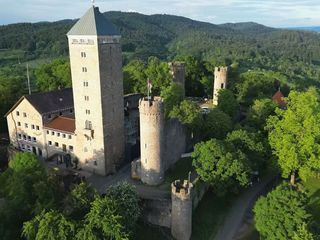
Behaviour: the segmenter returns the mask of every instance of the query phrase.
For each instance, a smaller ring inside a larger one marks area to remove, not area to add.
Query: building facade
[[[106,19],[97,7],[92,6],[86,13],[72,28],[67,34],[69,45],[72,84],[73,88],[44,93],[28,95],[21,98],[6,115],[10,137],[11,144],[20,150],[32,152],[44,158],[48,158],[60,153],[72,153],[73,157],[78,159],[80,164],[83,169],[102,175],[106,175],[114,172],[124,159],[125,149],[124,99],[123,92],[122,55],[120,40],[120,34],[113,24]]]

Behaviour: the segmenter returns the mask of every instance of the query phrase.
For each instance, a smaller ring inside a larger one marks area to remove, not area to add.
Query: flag
[[[148,93],[151,93],[152,85],[151,81],[148,79],[147,81]]]

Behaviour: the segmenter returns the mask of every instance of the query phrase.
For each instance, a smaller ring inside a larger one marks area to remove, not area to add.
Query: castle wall
[[[187,131],[185,126],[180,123],[177,119],[171,119],[166,121],[165,126],[165,132],[164,136],[165,140],[165,151],[164,155],[165,167],[164,165],[165,171],[166,171],[178,161],[181,159],[181,155],[186,152],[186,147]]]
[[[215,68],[214,77],[214,81],[213,98],[213,104],[217,105],[218,103],[218,97],[219,91],[222,89],[227,89],[228,67],[217,67]]]

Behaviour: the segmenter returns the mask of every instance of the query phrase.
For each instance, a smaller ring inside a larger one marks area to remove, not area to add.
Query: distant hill
[[[320,35],[312,32],[273,28],[252,22],[238,23],[229,23],[217,25],[198,21],[183,17],[163,14],[145,15],[137,13],[119,12],[105,12],[105,16],[119,28],[122,34],[122,47],[125,59],[125,63],[132,59],[139,58],[145,60],[150,56],[154,56],[164,59],[171,59],[183,55],[191,55],[201,59],[207,60],[216,65],[221,64],[229,64],[233,62],[241,63],[242,68],[259,68],[281,72],[291,78],[304,78],[305,73],[300,69],[309,68],[306,72],[310,78],[318,78],[316,72],[320,63]],[[56,57],[68,57],[68,48],[66,34],[76,20],[65,20],[54,22],[23,23],[0,26],[0,62],[0,66],[16,63],[20,61],[55,58]]]
[[[290,28],[288,29],[295,30],[302,30],[307,31],[320,32],[320,26],[311,26],[309,27],[296,27]]]

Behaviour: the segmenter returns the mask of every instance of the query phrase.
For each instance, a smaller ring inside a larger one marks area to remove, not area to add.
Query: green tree
[[[181,123],[186,125],[190,127],[193,130],[199,129],[202,122],[202,117],[201,110],[197,103],[194,102],[189,100],[184,100],[178,105],[174,106],[172,110],[169,115],[170,118],[174,118],[178,119]]]
[[[226,140],[228,142],[234,145],[235,148],[238,149],[243,152],[247,156],[250,161],[250,164],[253,170],[257,171],[262,169],[263,165],[270,157],[268,153],[270,151],[267,144],[264,140],[260,133],[250,132],[244,129],[239,129],[231,132],[227,135]]]
[[[247,158],[244,153],[240,151],[235,149],[234,146],[220,140],[213,139],[206,142],[197,143],[192,154],[193,161],[193,165],[201,178],[203,180],[213,186],[213,187],[218,193],[222,194],[231,189],[235,191],[240,187],[247,187],[250,181],[251,172],[250,165]]]
[[[234,95],[230,90],[226,89],[223,89],[219,91],[218,96],[219,94],[218,101],[218,108],[225,113],[229,115],[231,119],[235,119],[239,110],[239,105]]]
[[[311,215],[307,212],[306,207],[308,203],[306,195],[290,187],[288,184],[284,183],[271,192],[265,197],[260,197],[254,206],[255,222],[256,228],[263,238],[267,240],[277,239],[282,240],[292,239],[296,231],[299,231],[300,226],[309,222]]]
[[[83,225],[76,235],[76,239],[81,240],[86,239],[90,240],[109,239],[121,240],[128,239],[128,234],[125,228],[122,224],[123,218],[119,213],[119,209],[116,201],[110,198],[106,197],[97,197],[92,203],[90,212],[87,214]]]
[[[147,94],[147,76],[145,73],[145,69],[146,67],[144,63],[140,60],[134,60],[125,65],[123,69],[124,77],[124,90],[125,94],[134,93],[138,93]]]
[[[71,239],[75,236],[76,230],[75,223],[67,219],[60,213],[51,209],[49,212],[42,212],[31,220],[23,224],[23,228],[22,235],[30,240],[67,240]]]
[[[158,58],[154,57],[150,57],[148,60],[148,64],[146,70],[145,68],[145,73],[147,77],[152,83],[152,92],[153,96],[157,96],[161,93],[163,89],[167,88],[171,85],[172,81],[172,76],[170,73],[170,69],[168,64],[169,63],[160,61]]]
[[[112,186],[108,189],[106,193],[108,197],[112,199],[117,203],[118,207],[118,212],[122,217],[122,223],[125,227],[126,231],[132,235],[135,230],[136,225],[139,217],[140,215],[139,198],[135,189],[133,186],[125,182],[114,186]]]
[[[71,82],[71,73],[69,61],[62,59],[57,59],[52,62],[53,63],[43,65],[38,69],[35,71],[36,81],[38,87],[40,91],[49,91],[56,90],[60,88],[62,88],[71,87],[72,83]]]
[[[5,172],[0,175],[0,194],[5,200],[5,208],[0,208],[0,214],[3,218],[3,221],[0,221],[0,231],[1,236],[7,236],[3,239],[17,239],[20,234],[23,222],[29,220],[33,214],[36,214],[44,208],[51,208],[55,206],[55,204],[52,200],[57,193],[50,189],[51,184],[48,184],[47,175],[45,169],[35,155],[28,153],[17,153],[11,160],[9,163],[9,167]]]
[[[204,116],[204,119],[205,123],[203,133],[205,139],[215,138],[219,139],[223,139],[226,137],[227,133],[231,131],[232,129],[232,121],[230,117],[226,114],[220,110],[216,108],[217,109],[212,109],[208,114]]]
[[[293,240],[315,240],[314,236],[308,229],[308,228],[307,224],[303,223],[294,234],[293,236]]]
[[[271,98],[274,93],[276,89],[274,84],[278,81],[277,77],[279,76],[274,76],[274,72],[260,71],[249,71],[240,75],[241,80],[236,86],[238,94],[237,98],[240,103],[248,106],[252,104],[255,99],[264,98]]]
[[[265,99],[259,99],[255,100],[253,104],[249,109],[248,115],[246,120],[246,124],[256,129],[262,130],[263,132],[266,125],[266,121],[268,117],[275,114],[275,110],[277,106],[272,100],[268,98],[263,98]]]
[[[175,106],[179,106],[180,102],[182,101],[184,97],[183,94],[183,90],[181,86],[179,84],[175,83],[172,82],[170,86],[166,88],[164,88],[161,92],[161,97],[163,98],[164,104],[164,111],[166,118],[169,118],[170,113],[173,109]]]
[[[91,204],[98,195],[97,191],[86,183],[82,181],[79,185],[75,185],[71,191],[66,198],[65,202],[64,213],[68,216],[75,220],[79,220],[83,219],[86,214],[90,211],[90,206]]]
[[[315,173],[320,170],[320,145],[319,141],[320,137],[320,127],[318,123],[320,122],[320,110],[319,97],[317,92],[313,87],[307,91],[301,93],[292,91],[287,99],[288,104],[288,108],[284,111],[280,109],[276,109],[276,115],[268,118],[267,128],[269,131],[269,142],[275,154],[278,158],[278,162],[281,169],[283,177],[289,177],[291,174],[291,184],[294,185],[296,173],[304,180]]]
[[[4,116],[20,97],[27,92],[26,81],[25,73],[23,68],[19,67],[6,67],[0,69],[0,116]],[[0,132],[6,132],[6,123],[5,118],[1,117],[0,120]]]

